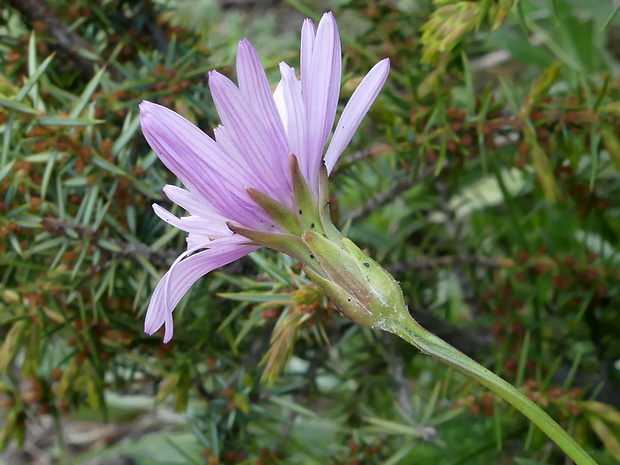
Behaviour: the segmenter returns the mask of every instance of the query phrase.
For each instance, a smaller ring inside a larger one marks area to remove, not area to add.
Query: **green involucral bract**
[[[318,193],[312,192],[302,175],[296,157],[291,154],[289,163],[295,196],[295,212],[290,210],[265,194],[255,189],[248,191],[256,203],[267,212],[274,222],[286,231],[274,233],[253,230],[232,222],[227,223],[230,229],[258,244],[287,253],[302,263],[306,274],[321,287],[344,315],[359,325],[394,332],[397,324],[410,316],[401,289],[395,279],[351,241],[343,236],[333,224],[329,214],[329,193],[326,168],[322,167]]]

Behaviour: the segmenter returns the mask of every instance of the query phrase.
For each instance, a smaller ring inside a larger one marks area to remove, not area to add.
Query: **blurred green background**
[[[145,98],[173,108],[208,132],[219,123],[206,83],[206,71],[216,68],[233,78],[237,42],[246,36],[258,50],[272,83],[277,83],[280,60],[297,67],[301,21],[333,9],[342,37],[344,55],[342,105],[373,63],[390,56],[393,66],[388,82],[331,178],[333,217],[346,233],[396,276],[402,285],[412,313],[424,325],[517,386],[561,423],[601,465],[620,462],[620,299],[618,239],[620,230],[620,14],[618,1],[554,0],[263,1],[251,0],[6,0],[0,4],[0,434],[0,464],[228,464],[442,464],[568,464],[563,454],[522,416],[487,390],[388,334],[362,329],[343,318],[289,258],[263,249],[198,281],[175,312],[176,334],[170,345],[142,333],[144,313],[155,284],[185,247],[185,235],[156,218],[150,205],[172,206],[162,193],[163,184],[177,182],[150,150],[139,131],[138,103]]]

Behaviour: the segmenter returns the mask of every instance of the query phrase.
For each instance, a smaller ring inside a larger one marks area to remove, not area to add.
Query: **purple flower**
[[[325,150],[335,119],[341,83],[341,45],[336,23],[331,13],[325,13],[316,29],[311,19],[304,20],[301,36],[300,81],[293,68],[284,63],[280,64],[281,80],[273,94],[256,51],[247,40],[240,41],[236,60],[238,86],[217,71],[209,72],[209,85],[214,103],[222,122],[214,131],[215,141],[180,115],[162,106],[145,101],[140,105],[142,130],[149,144],[162,161],[181,181],[187,190],[168,185],[163,188],[169,199],[189,212],[189,216],[178,218],[158,205],[153,206],[160,219],[188,233],[188,250],[179,257],[157,286],[147,311],[144,331],[151,335],[165,324],[164,343],[171,339],[173,331],[172,312],[185,293],[200,277],[249,253],[264,245],[279,244],[279,238],[296,236],[298,241],[305,228],[301,226],[286,227],[287,218],[299,209],[298,188],[302,182],[318,206],[321,170],[331,171],[385,82],[389,71],[389,59],[384,59],[374,66],[352,95],[338,122],[329,146]],[[270,241],[255,240],[260,234],[277,239]],[[275,249],[287,251],[291,248],[274,245]],[[265,201],[276,209],[267,208]],[[255,233],[245,235],[241,230]],[[300,175],[295,179],[295,168]]]

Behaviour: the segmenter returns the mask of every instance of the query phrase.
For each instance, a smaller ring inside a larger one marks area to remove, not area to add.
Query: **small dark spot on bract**
[[[369,268],[370,266],[370,264],[366,262],[364,264],[365,267]]]
[[[311,228],[314,228],[315,226],[315,224],[313,223],[311,223]]]
[[[310,258],[313,259],[316,257],[312,254],[310,254]]]
[[[301,209],[298,211],[300,215],[301,213],[302,215],[302,210]]]
[[[347,299],[350,303],[351,299],[350,298]]]

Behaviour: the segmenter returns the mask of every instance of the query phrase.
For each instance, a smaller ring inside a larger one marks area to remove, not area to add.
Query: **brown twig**
[[[46,32],[54,42],[50,44],[60,57],[76,64],[87,76],[92,77],[96,71],[96,63],[103,67],[103,63],[99,63],[83,56],[79,53],[79,49],[90,49],[89,44],[84,39],[70,31],[66,24],[64,24],[48,6],[44,0],[9,0],[9,4],[19,12],[31,24],[40,21],[45,23]]]
[[[111,238],[108,242],[118,247],[121,251],[116,254],[122,257],[135,258],[139,256],[143,257],[150,261],[154,266],[167,266],[176,259],[179,254],[178,252],[166,250],[153,250],[144,244],[138,243],[130,243]],[[87,226],[75,225],[61,218],[42,218],[42,227],[52,235],[73,238],[77,235],[80,239],[87,240],[92,244],[96,246],[100,246],[99,241],[103,239],[98,232]]]
[[[151,0],[141,0],[132,3],[142,6],[141,7],[149,20],[144,23],[142,30],[152,39],[155,48],[163,54],[167,53],[169,45],[169,39],[165,32],[157,23],[155,8]],[[124,25],[128,28],[133,27],[132,19],[123,15],[118,18],[119,23]]]
[[[361,150],[351,153],[339,161],[336,165],[332,173],[336,173],[342,168],[347,167],[353,164],[368,158],[373,158],[379,155],[390,152],[394,150],[393,146],[389,144],[381,144],[365,149]]]
[[[461,240],[460,229],[456,221],[454,213],[450,205],[448,187],[442,181],[437,180],[436,184],[440,206],[445,218],[444,223],[446,230],[447,236],[453,241],[455,250],[463,250],[464,246]],[[477,310],[476,294],[474,289],[464,270],[462,261],[457,260],[453,269],[461,287],[463,292],[463,299],[471,309]],[[480,313],[477,311],[474,313]]]
[[[394,200],[402,194],[407,191],[417,183],[423,180],[434,176],[437,170],[436,166],[432,166],[425,169],[419,176],[412,178],[408,177],[399,181],[395,186],[379,193],[360,206],[352,210],[346,218],[346,221],[357,221],[364,218],[370,214],[375,210],[389,203]]]
[[[471,255],[448,255],[450,256],[432,257],[422,257],[412,261],[386,265],[386,269],[392,273],[401,273],[413,270],[424,270],[437,268],[452,267],[461,264],[490,268],[496,268],[503,265],[503,260],[490,257]]]

